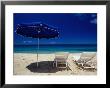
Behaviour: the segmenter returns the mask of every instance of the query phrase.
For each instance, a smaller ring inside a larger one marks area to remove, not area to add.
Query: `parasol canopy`
[[[37,68],[38,66],[38,57],[39,43],[39,39],[44,38],[48,38],[46,39],[58,37],[59,36],[59,32],[58,32],[57,28],[55,28],[46,24],[42,23],[21,23],[23,24],[18,24],[17,27],[16,33],[19,35],[21,35],[25,37],[37,38],[38,40],[37,55]]]

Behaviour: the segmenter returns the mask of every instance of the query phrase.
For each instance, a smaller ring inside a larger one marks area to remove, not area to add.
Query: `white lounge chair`
[[[68,64],[67,65],[67,60],[69,53],[67,52],[59,52],[55,53],[55,58],[53,63],[53,67],[63,68],[67,68]]]
[[[77,65],[82,67],[85,63],[89,61],[94,57],[96,56],[96,52],[83,52],[80,57],[80,59],[76,61],[76,63]]]
[[[87,64],[83,65],[84,70],[85,69],[92,69],[96,70],[97,68],[97,57],[95,56],[89,61],[85,63]]]
[[[68,58],[67,63],[68,63],[68,67],[74,74],[78,74],[80,70],[78,67],[78,64],[77,66],[75,62],[72,58]]]

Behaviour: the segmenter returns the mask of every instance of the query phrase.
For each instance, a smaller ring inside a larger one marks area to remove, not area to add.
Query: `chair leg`
[[[53,62],[53,68],[55,63],[56,62]]]
[[[68,72],[68,63],[66,63],[66,66]]]
[[[66,66],[67,68],[67,64],[66,62]]]
[[[56,62],[56,68],[57,66],[57,60]]]

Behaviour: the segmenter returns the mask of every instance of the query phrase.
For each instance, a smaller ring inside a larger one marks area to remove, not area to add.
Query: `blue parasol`
[[[46,39],[58,37],[59,35],[59,33],[56,28],[46,25],[48,24],[40,23],[24,23],[22,24],[18,24],[17,27],[16,33],[25,37],[37,38],[38,40],[37,55],[37,68],[38,66],[38,57],[39,43],[39,39],[44,38],[48,38]]]

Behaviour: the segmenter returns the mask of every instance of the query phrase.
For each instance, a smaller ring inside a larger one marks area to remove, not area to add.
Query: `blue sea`
[[[93,44],[79,44],[81,45],[77,44],[73,45],[75,44],[60,44],[58,45],[54,44],[56,45],[52,44],[50,45],[40,45],[39,48],[38,52],[41,53],[47,53],[62,52],[68,52],[73,53],[88,52],[96,52],[97,50],[97,45]],[[37,53],[37,44],[35,45],[14,45],[14,53]]]

